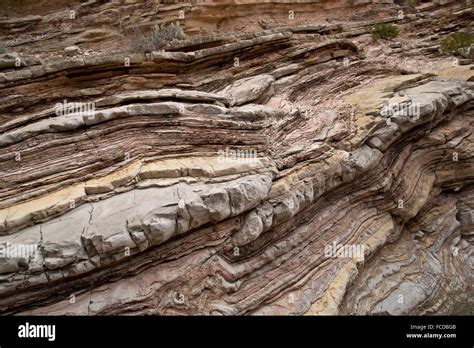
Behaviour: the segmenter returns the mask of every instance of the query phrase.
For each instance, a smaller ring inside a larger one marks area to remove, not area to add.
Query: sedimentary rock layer
[[[398,16],[399,6],[371,1],[335,1],[187,3],[147,5],[137,1],[91,1],[77,7],[78,23],[62,17],[71,9],[52,7],[42,16],[1,20],[2,39],[13,33],[32,34],[30,44],[20,40],[5,42],[18,52],[5,57],[0,74],[0,246],[0,312],[6,314],[396,314],[460,313],[472,298],[474,202],[474,86],[472,65],[453,65],[451,56],[430,48],[458,27],[471,25],[473,5],[452,2],[442,6],[429,2]],[[173,43],[165,50],[136,55],[119,48],[121,38],[116,23],[128,13],[127,25],[144,25],[185,9],[183,24],[189,39]],[[396,46],[372,41],[369,32],[375,23],[396,23],[402,30]],[[251,26],[236,33],[239,21],[255,13],[269,14],[270,8],[276,15],[296,11],[294,19],[277,19],[257,29]],[[85,52],[69,56],[56,50],[66,44],[82,44]],[[331,14],[345,20],[335,23],[302,16]],[[104,42],[116,51],[94,52]],[[207,32],[223,27],[230,32],[211,35]],[[93,26],[103,17],[101,35]],[[73,23],[76,27],[66,32],[63,27]],[[37,37],[48,29],[51,37]]]

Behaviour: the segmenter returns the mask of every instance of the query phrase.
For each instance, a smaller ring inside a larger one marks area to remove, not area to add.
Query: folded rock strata
[[[77,28],[65,31],[65,10],[52,5],[47,14],[0,21],[0,28],[6,32],[31,33],[31,41],[5,42],[21,52],[21,64],[13,65],[15,54],[0,59],[0,247],[0,312],[4,314],[256,314],[454,314],[472,308],[474,199],[474,87],[472,65],[452,66],[450,57],[425,48],[462,25],[472,25],[472,5],[449,2],[444,6],[427,2],[402,19],[397,17],[398,5],[367,1],[234,2],[158,4],[156,10],[134,1],[88,1],[76,9],[81,16]],[[115,25],[133,7],[126,24],[151,23],[155,14],[168,20],[182,8],[186,13],[184,28],[191,37],[148,55],[119,51],[100,54],[49,55],[64,34],[64,46],[81,45],[86,53],[104,43],[116,48],[121,39]],[[385,46],[376,57],[368,34],[373,23],[396,22],[402,29],[402,40],[415,60],[436,62],[437,67],[412,67]],[[255,13],[270,11],[283,15],[294,9],[295,19],[275,19],[258,30],[252,27]],[[313,14],[331,16],[345,15],[345,22],[329,23],[304,17]],[[93,27],[99,15],[109,14],[100,29]],[[249,28],[234,33],[248,15]],[[49,38],[37,36],[49,28]],[[208,35],[218,28],[223,34]],[[21,245],[23,253],[12,254]]]

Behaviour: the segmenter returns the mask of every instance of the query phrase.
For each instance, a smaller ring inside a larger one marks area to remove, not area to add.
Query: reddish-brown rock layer
[[[439,47],[441,40],[454,31],[472,25],[473,4],[451,1],[442,6],[428,1],[414,9],[375,1],[237,1],[163,4],[137,1],[91,1],[78,5],[48,5],[36,16],[22,17],[24,8],[13,8],[7,19],[0,20],[0,37],[9,51],[0,61],[0,245],[0,309],[1,313],[34,314],[412,314],[465,312],[472,306],[474,177],[473,134],[474,99],[473,65],[459,65]],[[131,28],[179,19],[189,38],[171,43],[166,50],[134,54],[127,51],[125,38]],[[374,41],[369,34],[376,23],[395,23],[401,34],[394,42]]]

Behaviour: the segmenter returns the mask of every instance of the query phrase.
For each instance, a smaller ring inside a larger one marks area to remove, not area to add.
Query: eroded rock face
[[[41,15],[0,20],[0,40],[14,33],[30,33],[31,43],[4,40],[11,52],[0,56],[0,247],[0,312],[20,314],[390,314],[465,313],[472,300],[474,209],[474,98],[473,65],[453,65],[452,58],[432,47],[457,27],[472,25],[473,5],[456,2],[425,3],[400,18],[398,5],[369,1],[328,1],[274,3],[254,1],[239,2],[162,4],[151,10],[139,2],[89,2],[77,6],[78,28],[66,30],[66,10],[53,5]],[[188,39],[171,43],[166,50],[134,55],[120,48],[123,43],[116,25],[121,19],[131,26],[180,16]],[[393,43],[374,42],[368,34],[375,23],[396,23],[402,34]],[[54,34],[65,33],[62,45]],[[109,47],[117,50],[100,52],[97,47]],[[51,37],[37,36],[49,28]],[[266,18],[271,4],[275,17]],[[262,21],[255,27],[257,13]]]

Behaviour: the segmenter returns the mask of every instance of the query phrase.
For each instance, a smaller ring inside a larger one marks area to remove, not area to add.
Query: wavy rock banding
[[[0,20],[0,38],[11,51],[0,59],[0,246],[0,312],[4,314],[257,314],[459,314],[472,309],[474,208],[474,65],[452,65],[452,58],[439,50],[440,40],[460,28],[472,26],[473,6],[466,2],[425,3],[399,17],[400,6],[372,1],[270,1],[180,2],[150,6],[140,1],[91,1],[67,9],[53,4],[42,15],[12,18]],[[181,20],[188,39],[171,43],[166,50],[134,55],[122,49],[124,33],[133,27]],[[376,23],[395,23],[402,30],[396,44],[371,41],[370,30]],[[79,45],[82,49],[62,51],[68,45]],[[72,8],[78,21],[66,18]]]

